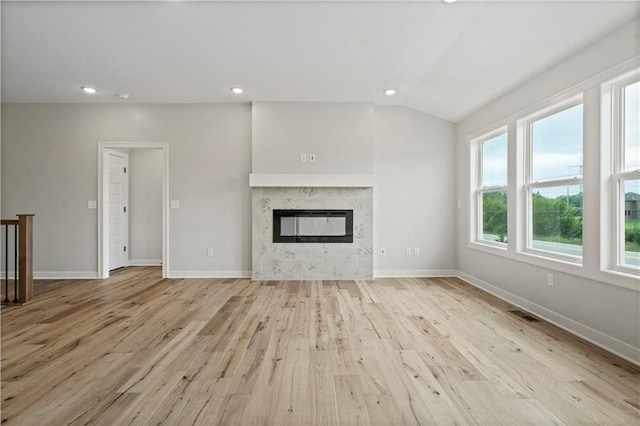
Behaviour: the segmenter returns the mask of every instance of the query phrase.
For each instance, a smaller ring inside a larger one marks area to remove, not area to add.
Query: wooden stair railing
[[[8,220],[1,220],[1,225],[5,226],[5,298],[3,303],[22,304],[29,302],[33,297],[33,220],[34,214],[17,214],[18,219]],[[14,265],[17,266],[17,271],[14,271],[14,299],[10,301],[8,292],[9,268],[8,256],[9,226],[14,225],[14,244],[18,244],[14,249]]]

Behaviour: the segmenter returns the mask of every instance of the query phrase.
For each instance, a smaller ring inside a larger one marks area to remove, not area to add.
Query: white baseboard
[[[180,271],[172,270],[168,272],[168,278],[237,278],[251,278],[251,271],[247,270],[237,270],[227,271],[223,270],[201,271]]]
[[[96,271],[34,271],[34,279],[97,279],[98,275]]]
[[[97,279],[98,275],[96,271],[33,271],[33,278],[43,280],[52,279]],[[9,273],[9,280],[14,280],[14,272],[10,270]],[[0,271],[0,279],[5,280],[5,271]]]
[[[161,266],[162,264],[162,259],[131,259],[127,262],[129,262],[129,266]]]
[[[453,277],[458,276],[458,270],[374,270],[374,278],[410,277],[415,278],[426,277]]]
[[[634,364],[640,366],[640,349],[632,346],[626,343],[565,316],[550,310],[544,307],[505,290],[484,281],[466,273],[458,271],[458,278],[524,310],[532,313],[544,320],[561,328]]]

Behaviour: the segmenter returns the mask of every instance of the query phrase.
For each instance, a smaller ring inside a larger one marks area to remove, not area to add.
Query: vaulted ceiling
[[[438,1],[319,2],[309,1],[269,2],[193,2],[179,1],[157,2],[2,2],[2,102],[193,103],[267,101],[338,101],[401,105],[456,122],[540,72],[628,22],[639,19],[639,6],[637,1],[499,1],[491,2],[466,0],[451,4]],[[100,90],[90,97],[78,90],[84,84]],[[246,89],[241,97],[228,90],[234,85]],[[396,88],[398,93],[391,98],[382,93],[385,88]],[[114,95],[122,91],[131,95],[125,102]]]

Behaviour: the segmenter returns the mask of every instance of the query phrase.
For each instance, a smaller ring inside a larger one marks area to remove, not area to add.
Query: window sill
[[[493,243],[480,240],[481,241],[470,241],[467,246],[470,248],[492,254],[495,254],[501,256],[508,256],[507,248],[507,244]]]
[[[561,262],[568,265],[572,265],[583,266],[583,257],[579,256],[565,255],[560,253],[549,251],[542,250],[534,248],[528,247],[521,252],[521,254],[531,256],[543,260],[548,260],[557,262]]]
[[[516,252],[501,247],[474,241],[468,243],[467,247],[479,251],[498,256],[514,261],[520,262],[581,277],[607,285],[611,285],[640,292],[640,280],[638,276],[632,274],[611,270],[599,269],[592,269],[585,267],[582,263],[555,258],[524,251]]]
[[[640,271],[634,271],[630,268],[621,269],[617,269],[601,269],[601,273],[613,274],[611,275],[616,276],[635,280],[640,282]]]

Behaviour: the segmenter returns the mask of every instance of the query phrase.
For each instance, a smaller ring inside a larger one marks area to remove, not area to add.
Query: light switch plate
[[[307,155],[305,154],[301,154],[300,159],[301,163],[306,163],[307,161]]]
[[[87,208],[90,209],[97,209],[97,201],[95,200],[89,200],[87,204]]]
[[[311,163],[315,163],[316,162],[316,158],[315,154],[309,154],[309,160]]]
[[[171,200],[170,205],[172,209],[179,209],[180,207],[180,205],[179,200]]]

